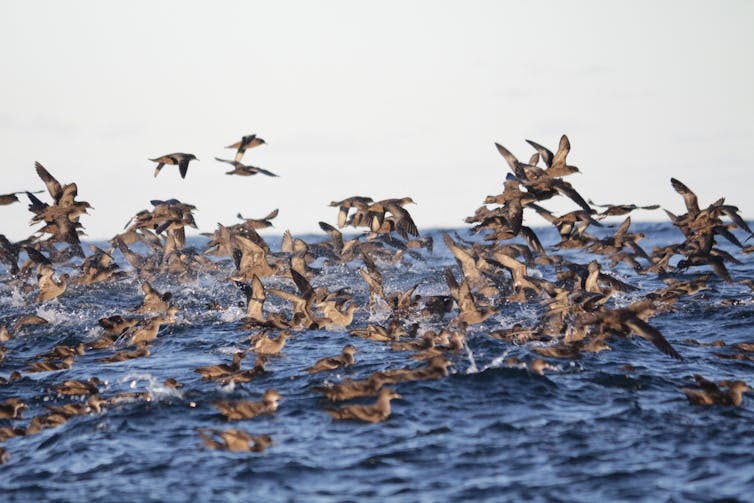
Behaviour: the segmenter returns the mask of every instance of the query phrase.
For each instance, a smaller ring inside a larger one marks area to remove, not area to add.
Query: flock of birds
[[[314,388],[332,403],[374,396],[374,402],[323,406],[333,420],[386,421],[401,383],[445,378],[456,356],[466,351],[470,330],[513,303],[530,306],[539,314],[532,323],[482,331],[483,336],[517,345],[531,344],[528,362],[511,356],[503,364],[540,374],[558,369],[551,362],[609,349],[611,339],[638,336],[672,359],[684,358],[649,319],[674,308],[674,304],[707,288],[708,281],[734,282],[725,264],[741,262],[716,244],[724,238],[746,254],[753,252],[733,232],[754,235],[735,207],[721,199],[702,208],[694,192],[674,177],[670,184],[684,199],[686,214],[666,214],[683,235],[684,241],[647,251],[639,245],[643,235],[631,231],[630,212],[660,208],[630,204],[598,204],[585,200],[564,177],[580,171],[566,162],[571,146],[564,134],[556,152],[529,140],[536,152],[524,163],[501,145],[495,145],[510,168],[501,193],[489,196],[467,221],[478,239],[465,239],[457,233],[443,233],[443,242],[458,264],[443,270],[447,293],[420,296],[416,285],[404,291],[387,291],[382,272],[401,261],[423,261],[434,250],[432,237],[422,237],[406,206],[415,202],[409,197],[379,200],[357,195],[329,204],[338,210],[336,224],[318,223],[327,236],[321,241],[308,243],[286,231],[279,250],[274,252],[257,231],[272,225],[277,210],[261,218],[244,218],[232,225],[218,225],[202,251],[186,246],[185,227],[196,227],[192,205],[173,199],[151,201],[152,208],[138,212],[105,250],[90,244],[85,254],[80,238],[83,228],[80,217],[93,207],[79,199],[76,183],[60,184],[40,162],[35,167],[52,200],[44,202],[29,190],[0,196],[0,205],[13,204],[22,193],[28,197],[32,225],[43,224],[28,238],[15,243],[0,234],[0,258],[7,272],[4,282],[28,300],[30,313],[0,324],[0,370],[19,336],[48,322],[34,311],[42,304],[84,291],[85,285],[115,282],[137,277],[144,297],[132,310],[97,320],[102,334],[96,339],[49,348],[0,380],[2,392],[12,394],[14,383],[30,372],[59,372],[60,380],[51,390],[45,412],[24,420],[21,415],[28,405],[15,395],[0,403],[0,442],[57,427],[77,416],[99,413],[128,401],[152,399],[147,391],[106,395],[106,383],[94,376],[85,381],[65,379],[66,373],[85,352],[98,352],[102,364],[116,364],[150,356],[155,340],[164,335],[181,310],[171,292],[154,289],[155,280],[188,283],[206,274],[217,274],[236,286],[247,313],[237,327],[248,347],[235,353],[231,362],[196,368],[202,379],[222,385],[243,385],[265,374],[270,358],[280,358],[286,343],[302,330],[327,330],[334,337],[347,334],[408,353],[414,362],[403,367],[385,368],[360,379],[347,378]],[[697,375],[679,388],[694,405],[741,405],[743,393],[753,389],[741,380],[714,382]],[[242,430],[205,427],[196,433],[207,448],[260,453],[272,444],[271,437]],[[259,401],[221,400],[212,404],[226,421],[245,421],[278,411],[281,395],[268,388]],[[658,275],[665,285],[622,307],[614,299],[621,293],[639,290],[605,269],[607,261],[614,267],[621,263],[642,275]],[[320,264],[356,264],[368,295],[358,296],[349,288],[333,288],[322,282]],[[327,375],[358,364],[356,347],[346,343],[341,354],[322,357],[301,372]],[[217,159],[234,167],[231,175],[276,174],[241,162],[246,151],[266,143],[254,134],[228,147],[237,151],[234,160]],[[556,227],[561,240],[548,251],[523,219],[526,211],[539,214]],[[178,153],[158,157],[155,177],[165,165],[176,165],[184,178],[194,154]],[[569,199],[580,208],[560,216],[549,211],[540,204],[558,195]],[[625,219],[610,236],[597,238],[588,230],[603,226],[604,217],[625,215]],[[718,357],[754,360],[754,344],[743,343]],[[354,323],[355,311],[387,311],[384,323]],[[567,260],[558,250],[577,249],[604,259],[582,263]],[[712,271],[681,281],[674,271],[704,267]],[[290,307],[271,311],[264,305],[270,295]],[[339,229],[350,226],[365,232],[348,239]],[[530,272],[534,267],[553,272],[551,279]],[[164,386],[175,390],[183,385],[171,377]],[[242,364],[249,354],[256,356],[253,365]],[[206,309],[225,309],[215,300]],[[8,460],[7,451],[0,446],[0,460]],[[122,268],[116,260],[117,252],[128,265]],[[751,279],[741,281],[753,289]]]

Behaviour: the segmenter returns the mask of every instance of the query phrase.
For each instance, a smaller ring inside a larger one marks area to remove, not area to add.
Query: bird
[[[187,153],[172,153],[148,160],[158,163],[154,173],[155,178],[159,174],[164,165],[178,165],[179,170],[181,177],[185,179],[190,161],[194,160],[198,160],[195,155]]]
[[[605,309],[579,314],[576,318],[574,325],[576,330],[584,330],[588,327],[592,327],[592,335],[615,335],[623,337],[627,337],[632,333],[651,342],[660,351],[673,358],[683,360],[682,356],[678,353],[660,331],[644,320],[656,311],[654,303],[651,299],[644,299],[619,309]]]
[[[287,339],[290,337],[290,333],[286,331],[281,331],[276,338],[271,339],[265,336],[263,336],[256,341],[252,349],[256,353],[259,355],[277,355],[284,347]]]
[[[195,368],[195,372],[199,373],[204,380],[217,380],[228,376],[240,370],[242,361],[247,354],[243,351],[239,351],[233,354],[232,364],[220,364]]]
[[[94,413],[98,414],[102,412],[102,406],[106,404],[108,401],[95,394],[91,396],[83,403],[71,403],[63,405],[51,405],[46,407],[54,414],[58,414],[66,418]]]
[[[265,321],[263,306],[266,299],[266,296],[263,284],[256,274],[252,274],[251,281],[246,283],[242,282],[236,282],[237,286],[242,290],[245,295],[247,302],[247,318],[258,321]]]
[[[307,369],[308,374],[312,374],[324,371],[334,370],[343,367],[353,365],[355,361],[354,356],[357,350],[353,345],[349,344],[342,349],[341,355],[321,358],[313,365]]]
[[[88,381],[72,380],[67,380],[60,384],[54,386],[52,390],[61,395],[69,395],[76,396],[97,394],[99,391],[99,386],[104,384],[98,377],[91,377]]]
[[[236,371],[227,374],[216,379],[215,380],[224,386],[233,383],[246,383],[266,373],[265,367],[268,360],[266,355],[257,355],[254,366],[252,368],[244,370],[240,369]]]
[[[459,312],[458,319],[464,323],[473,324],[480,323],[497,312],[493,307],[479,307],[476,302],[472,294],[468,283],[464,277],[460,284],[456,281],[451,268],[445,268],[445,274],[446,282],[450,290],[451,295],[459,308]]]
[[[587,202],[591,205],[603,208],[607,208],[598,215],[602,217],[611,216],[619,216],[626,215],[636,210],[655,210],[661,208],[658,204],[643,206],[639,206],[633,203],[625,204],[600,204],[594,203],[590,198]]]
[[[28,315],[23,315],[16,320],[11,329],[10,329],[4,324],[0,324],[0,342],[5,342],[19,335],[22,328],[33,325],[48,324],[47,320],[35,314],[26,314]]]
[[[262,452],[273,443],[270,436],[266,434],[255,436],[245,431],[237,429],[233,429],[221,430],[209,428],[198,428],[198,432],[205,446],[211,449],[227,450],[234,452]]]
[[[696,386],[692,387],[683,387],[679,389],[687,396],[689,404],[709,406],[713,405],[734,406],[740,406],[742,402],[742,393],[754,390],[744,382],[739,380],[731,381],[726,380],[715,383],[698,374],[694,374],[694,378],[696,382]]]
[[[376,202],[370,205],[368,209],[368,214],[370,218],[370,227],[372,231],[380,233],[385,231],[383,224],[387,221],[393,224],[388,227],[388,231],[394,229],[405,239],[410,235],[419,236],[418,228],[404,206],[408,204],[416,204],[410,196],[398,199],[388,199]],[[389,213],[391,216],[385,216]]]
[[[165,313],[170,306],[169,302],[172,298],[172,292],[159,293],[148,281],[144,281],[141,286],[144,298],[140,306],[135,309],[135,312],[140,314],[149,313]]]
[[[319,386],[314,388],[314,390],[320,392],[330,401],[343,401],[363,397],[377,395],[380,390],[385,383],[385,381],[381,375],[377,374],[371,374],[368,378],[357,380],[346,379],[339,383],[326,386]]]
[[[554,154],[546,148],[531,140],[526,140],[531,146],[535,148],[547,167],[545,171],[549,175],[555,177],[560,177],[575,173],[580,173],[579,169],[574,166],[566,165],[566,159],[571,147],[569,139],[566,135],[562,135],[559,144],[558,151]]]
[[[74,356],[69,356],[57,362],[45,361],[36,362],[30,363],[25,370],[30,373],[55,371],[66,370],[72,367],[74,360]]]
[[[234,402],[225,400],[214,402],[213,404],[226,419],[233,420],[251,419],[260,415],[274,413],[278,408],[278,402],[281,398],[278,392],[273,389],[267,389],[264,393],[261,401],[247,401],[243,400]]]
[[[231,160],[226,160],[221,158],[215,157],[217,161],[230,164],[235,168],[231,171],[224,173],[228,175],[252,176],[260,173],[270,177],[278,177],[278,175],[262,168],[243,164],[237,161]]]
[[[368,210],[373,200],[371,197],[361,196],[354,196],[338,201],[334,201],[329,204],[330,207],[339,207],[337,223],[339,228],[342,228],[346,225],[352,225],[356,227],[365,226],[369,226],[367,219]],[[355,208],[356,212],[349,217],[350,208]]]
[[[75,346],[63,345],[57,345],[51,350],[37,355],[36,358],[43,358],[48,360],[61,359],[69,357],[81,356],[85,354],[85,343],[80,343]]]
[[[328,409],[327,412],[334,420],[356,420],[373,423],[385,421],[391,415],[391,400],[403,397],[389,388],[382,388],[379,392],[378,397],[375,403],[370,405],[360,405],[362,404],[349,405],[336,409]]]
[[[13,419],[19,417],[22,410],[27,408],[28,406],[17,397],[13,397],[5,400],[4,402],[0,403],[0,419]]]
[[[251,134],[242,137],[239,141],[232,144],[226,147],[230,149],[236,149],[235,161],[240,162],[246,150],[252,148],[265,144],[267,142],[261,138],[256,136],[256,134]]]
[[[39,291],[35,300],[40,303],[47,302],[56,298],[63,294],[67,287],[67,283],[70,277],[68,273],[61,274],[57,280],[54,277],[55,271],[51,265],[44,264],[40,265],[37,278]]]
[[[96,361],[106,363],[118,363],[144,357],[149,357],[151,353],[149,348],[145,342],[136,343],[136,350],[126,350],[118,352],[108,357],[101,358]]]
[[[160,315],[140,321],[124,331],[120,337],[128,340],[129,344],[147,343],[155,339],[162,325],[167,324],[172,324],[176,322],[176,315],[179,310],[177,306],[170,306],[164,314]]]

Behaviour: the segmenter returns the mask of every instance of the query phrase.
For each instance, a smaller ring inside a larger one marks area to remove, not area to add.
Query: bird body
[[[154,173],[155,178],[159,174],[162,168],[166,165],[177,165],[182,179],[186,177],[189,164],[192,160],[198,160],[195,155],[187,153],[172,153],[148,160],[158,163]]]
[[[307,369],[307,372],[311,374],[325,371],[334,370],[343,367],[353,365],[355,361],[354,355],[357,351],[355,347],[349,344],[344,347],[341,355],[322,358],[313,365]]]
[[[390,400],[403,397],[388,388],[384,388],[379,391],[377,401],[371,405],[348,405],[340,408],[327,411],[335,420],[356,420],[373,423],[381,422],[387,419],[391,413],[391,409]]]
[[[232,402],[227,400],[214,402],[213,404],[226,419],[231,420],[251,419],[260,415],[274,413],[278,408],[278,403],[280,396],[274,389],[268,389],[264,394],[261,401],[244,401],[244,400]]]

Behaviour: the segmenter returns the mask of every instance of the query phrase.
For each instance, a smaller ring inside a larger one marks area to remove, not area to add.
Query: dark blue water
[[[685,358],[682,362],[669,358],[643,339],[609,339],[612,350],[568,360],[547,359],[555,368],[542,376],[504,365],[505,358],[533,359],[532,345],[514,345],[487,337],[488,331],[533,322],[539,311],[534,304],[498,304],[499,313],[467,330],[467,350],[452,355],[451,375],[441,380],[403,383],[394,387],[404,398],[393,401],[392,416],[384,423],[333,422],[323,409],[329,405],[312,387],[346,378],[362,378],[377,370],[420,365],[403,352],[391,352],[384,344],[355,338],[342,329],[297,331],[261,378],[230,388],[200,379],[194,368],[229,361],[234,351],[249,348],[239,321],[245,314],[241,293],[226,279],[233,271],[229,262],[226,272],[202,275],[185,285],[165,279],[153,283],[159,290],[171,290],[180,309],[177,324],[165,326],[151,346],[151,356],[112,365],[95,361],[113,350],[88,351],[69,370],[23,375],[23,379],[0,387],[0,400],[17,395],[30,405],[20,420],[0,420],[0,426],[23,426],[48,405],[68,401],[49,389],[64,380],[97,376],[108,383],[101,390],[103,397],[124,391],[150,391],[152,401],[135,400],[108,407],[100,414],[76,417],[59,427],[4,442],[10,460],[0,467],[0,499],[7,501],[53,500],[174,501],[426,501],[449,500],[616,501],[621,500],[670,501],[751,500],[754,480],[754,396],[745,396],[742,407],[694,407],[679,390],[697,373],[714,380],[739,379],[754,383],[754,361],[717,359],[710,348],[682,342],[690,337],[704,343],[719,339],[729,343],[754,341],[754,305],[749,287],[725,283],[713,275],[708,290],[680,300],[674,311],[657,315],[651,321]],[[113,283],[71,287],[58,300],[42,305],[33,303],[35,291],[22,293],[0,284],[0,323],[34,311],[51,324],[27,327],[22,335],[3,344],[10,350],[0,368],[2,377],[23,369],[33,356],[58,344],[92,341],[101,334],[97,319],[127,312],[141,302],[140,282],[132,278]],[[388,293],[419,283],[418,294],[448,293],[442,269],[455,263],[436,232],[436,250],[425,262],[409,259],[398,265],[379,263]],[[275,443],[263,453],[234,453],[204,448],[196,429],[237,427],[255,434],[268,433]],[[276,388],[282,396],[278,413],[235,423],[227,423],[210,403],[222,398],[258,399],[266,388]],[[358,274],[359,260],[346,265],[326,266],[313,286],[350,286],[359,305],[365,305],[369,290]],[[337,354],[347,342],[357,346],[356,364],[348,370],[309,376],[304,370],[320,357]],[[621,266],[610,271],[641,290],[618,296],[614,305],[624,305],[663,285],[655,276],[640,276]],[[639,224],[631,228],[646,233],[645,249],[683,240],[669,224]],[[361,310],[350,329],[385,320],[387,313]],[[744,264],[729,267],[734,279],[754,278],[751,260],[737,252]],[[265,309],[288,312],[288,303],[269,295]],[[581,251],[563,254],[584,264],[596,257]],[[161,385],[170,376],[184,384],[177,392]],[[552,280],[554,269],[538,265],[533,272]],[[537,230],[547,246],[557,237],[548,230]],[[216,300],[224,307],[218,311],[206,310],[206,303]],[[265,285],[290,285],[283,279],[264,279]],[[701,271],[692,270],[677,277],[689,279]],[[189,243],[201,247],[199,238]]]

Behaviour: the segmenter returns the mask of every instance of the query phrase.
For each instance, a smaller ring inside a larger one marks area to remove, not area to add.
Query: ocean
[[[270,357],[264,374],[247,383],[225,385],[201,379],[195,368],[229,362],[236,351],[250,349],[248,339],[255,331],[241,327],[246,312],[244,295],[229,279],[234,270],[230,259],[220,259],[221,268],[182,283],[166,275],[151,283],[160,291],[170,291],[179,310],[176,323],[163,326],[150,346],[150,356],[117,363],[105,363],[98,360],[126,347],[86,351],[68,370],[34,373],[24,371],[35,355],[61,344],[89,343],[102,335],[99,318],[129,314],[142,301],[141,282],[133,273],[113,282],[71,286],[58,299],[38,305],[35,288],[24,292],[8,280],[0,285],[0,322],[10,325],[20,316],[34,312],[49,323],[25,327],[18,336],[2,344],[9,350],[0,366],[0,377],[19,371],[23,377],[0,386],[0,402],[16,396],[29,405],[19,419],[0,419],[0,426],[26,427],[32,417],[46,413],[48,406],[84,400],[61,397],[51,388],[65,380],[99,377],[102,397],[124,392],[148,392],[150,399],[125,400],[33,435],[17,436],[2,443],[9,457],[0,468],[0,492],[4,501],[309,501],[749,501],[754,483],[754,396],[744,395],[742,407],[690,405],[680,388],[693,384],[695,373],[714,381],[739,379],[754,384],[754,361],[719,357],[735,343],[754,342],[754,307],[751,288],[737,281],[754,278],[752,261],[729,244],[721,246],[743,262],[728,266],[734,284],[711,274],[706,289],[685,297],[650,320],[684,359],[673,359],[641,337],[608,337],[609,350],[567,358],[543,358],[550,366],[542,374],[511,364],[511,357],[528,362],[540,356],[533,349],[554,344],[546,341],[512,343],[489,337],[491,331],[536,324],[543,314],[538,302],[515,303],[493,298],[494,314],[481,323],[467,326],[464,349],[446,353],[451,363],[447,377],[391,385],[403,398],[392,400],[392,413],[385,422],[334,421],[325,410],[334,407],[315,388],[389,369],[421,367],[407,351],[392,351],[387,344],[353,337],[343,328],[295,330],[279,356]],[[416,284],[419,296],[448,295],[444,269],[454,267],[456,279],[462,276],[438,229],[421,233],[434,238],[434,250],[394,263],[378,261],[386,293],[401,292]],[[357,308],[350,329],[388,322],[387,306],[368,307],[369,290],[359,273],[361,259],[340,265],[319,259],[311,265],[322,271],[311,279],[312,287],[349,288]],[[622,264],[609,268],[609,257],[578,250],[563,250],[556,253],[582,265],[598,259],[609,273],[638,289],[616,294],[609,306],[624,307],[665,285],[657,275],[640,275]],[[240,428],[255,435],[268,434],[274,443],[263,452],[232,452],[206,448],[197,432],[198,428]],[[212,404],[225,399],[257,400],[271,387],[282,395],[277,413],[229,423]],[[634,223],[630,229],[647,234],[641,244],[646,251],[684,239],[670,223]],[[336,355],[349,343],[357,347],[354,366],[310,375],[305,370],[321,357]],[[290,303],[268,293],[264,310],[290,315]],[[440,321],[419,319],[419,332],[442,329],[457,312],[456,307]],[[555,266],[529,265],[529,275],[554,280]],[[555,230],[535,229],[549,253],[559,238]],[[290,279],[262,278],[265,287],[296,291]],[[684,281],[710,271],[701,266],[668,275]],[[194,236],[187,244],[202,251],[207,239]],[[325,240],[325,235],[297,236],[309,243]],[[163,384],[171,376],[183,385],[176,390]],[[266,239],[273,251],[279,249],[280,237]],[[461,237],[478,240],[465,228],[455,230]],[[115,258],[125,271],[132,269],[116,251]],[[242,362],[243,369],[253,367],[252,354]],[[615,227],[594,230],[600,236],[613,232]],[[720,339],[726,345],[704,346]]]

